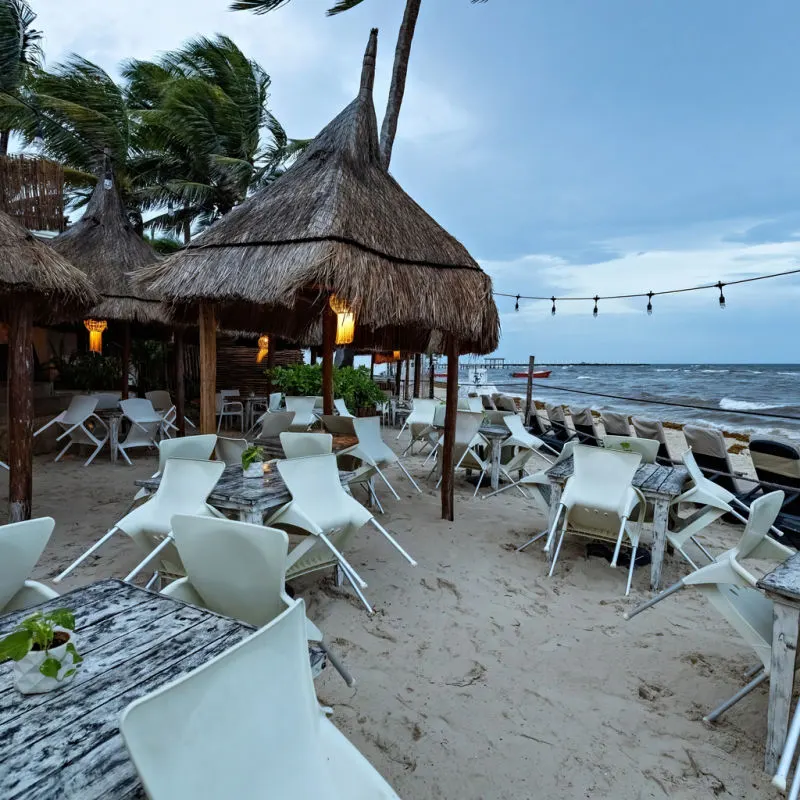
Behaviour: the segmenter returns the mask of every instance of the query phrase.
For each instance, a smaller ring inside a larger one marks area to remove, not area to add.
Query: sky
[[[391,170],[396,179],[439,223],[461,240],[493,279],[495,291],[526,295],[590,296],[659,291],[800,268],[800,105],[797,101],[796,31],[800,28],[800,4],[787,0],[677,2],[673,0],[493,0],[475,6],[467,0],[422,0]],[[378,118],[382,117],[404,0],[366,0],[357,8],[330,19],[323,13],[333,0],[294,0],[264,17],[227,10],[228,0],[139,0],[133,5],[97,0],[33,0],[49,66],[76,51],[115,75],[123,58],[150,58],[198,34],[226,33],[272,76],[270,107],[292,137],[312,137],[356,95],[362,54],[371,26],[380,30],[375,99]],[[726,310],[720,310],[716,289],[653,299],[653,315],[645,314],[646,299],[601,301],[596,319],[590,301],[560,302],[553,317],[549,302],[497,300],[503,331],[497,355],[522,363],[533,353],[538,362],[798,362],[800,275],[725,288]]]

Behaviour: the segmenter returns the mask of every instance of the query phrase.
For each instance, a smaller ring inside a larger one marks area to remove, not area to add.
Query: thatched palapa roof
[[[58,321],[78,316],[98,301],[98,296],[86,275],[20,225],[4,212],[0,211],[0,319],[8,319],[9,306],[24,297],[36,299],[35,318],[40,322]]]
[[[449,334],[460,340],[462,352],[486,353],[497,347],[500,321],[491,294],[491,281],[461,243],[449,234],[410,198],[380,163],[376,117],[372,97],[378,30],[373,30],[365,53],[359,95],[317,137],[282,177],[235,208],[185,249],[162,262],[145,268],[136,278],[176,305],[176,312],[195,321],[197,303],[216,302],[221,327],[267,331],[299,341],[310,342],[319,339],[321,311],[331,291],[354,308],[357,315],[355,347],[423,351],[433,339]]]
[[[83,217],[51,242],[52,248],[87,273],[101,299],[99,305],[91,310],[90,315],[96,318],[144,324],[157,323],[170,324],[168,309],[156,294],[133,283],[128,273],[135,271],[157,262],[158,256],[152,248],[134,229],[127,216],[115,183],[107,190],[102,179],[97,182]]]

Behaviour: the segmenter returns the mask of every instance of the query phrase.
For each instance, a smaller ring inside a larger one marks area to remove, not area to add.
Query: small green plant
[[[73,643],[63,631],[56,631],[57,626],[72,632],[76,626],[73,612],[65,607],[48,613],[37,612],[22,621],[13,632],[0,641],[0,661],[8,659],[19,662],[31,651],[44,651],[47,656],[38,669],[45,677],[56,678],[62,666],[61,661],[49,655],[51,649],[66,643],[66,650],[72,656],[73,668],[67,671],[63,677],[67,678],[74,674],[77,666],[82,660]]]
[[[384,394],[370,377],[368,368],[363,366],[358,368],[346,367],[335,368],[333,374],[334,396],[343,399],[350,410],[371,407],[386,400]],[[322,392],[322,375],[320,365],[297,364],[287,367],[278,367],[266,372],[274,387],[288,396],[319,396]]]
[[[245,471],[254,463],[263,461],[264,451],[262,447],[254,445],[249,445],[242,453],[242,466]]]

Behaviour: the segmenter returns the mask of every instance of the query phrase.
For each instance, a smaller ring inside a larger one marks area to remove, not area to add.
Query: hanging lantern
[[[258,340],[258,346],[259,350],[257,356],[257,363],[261,363],[268,354],[269,350],[269,339],[268,335],[261,335]]]
[[[86,319],[84,324],[89,333],[89,345],[90,351],[100,354],[102,351],[102,334],[108,327],[107,321],[102,320]]]
[[[329,302],[330,308],[337,316],[337,323],[335,345],[343,345],[352,343],[354,337],[355,319],[355,314],[347,305],[344,301],[340,300],[336,295],[331,295]]]
[[[392,356],[395,361],[396,361],[400,360],[401,356],[401,352],[398,350],[394,350]]]

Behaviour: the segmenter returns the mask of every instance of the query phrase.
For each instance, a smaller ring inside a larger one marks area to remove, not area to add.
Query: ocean
[[[800,438],[800,364],[675,364],[591,366],[587,365],[551,366],[537,364],[536,369],[552,369],[550,378],[533,380],[533,395],[535,400],[572,406],[621,411],[637,415],[682,423],[712,424],[730,431],[752,432]],[[527,380],[511,378],[512,368],[488,370],[488,381],[503,392],[524,397]],[[797,418],[797,421],[752,415],[752,411]],[[659,401],[685,404],[699,408],[683,408],[661,405]],[[625,400],[591,396],[594,392],[630,398]]]

